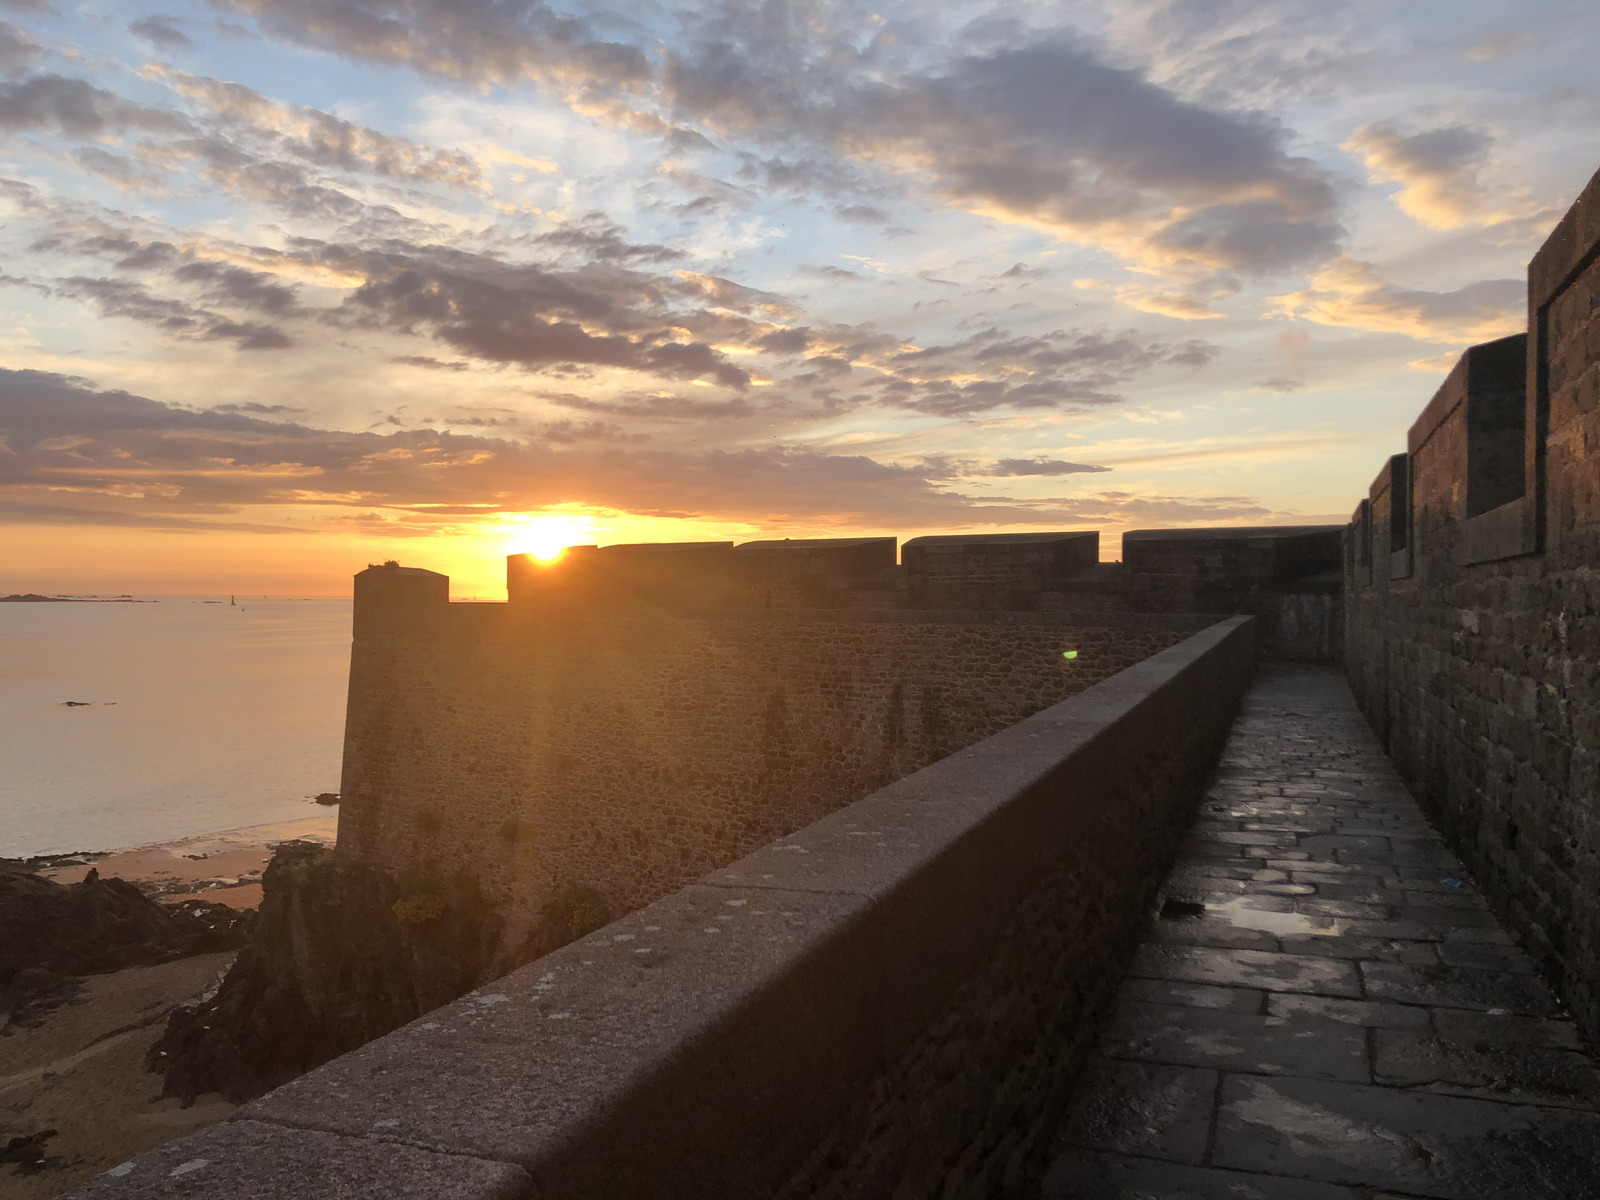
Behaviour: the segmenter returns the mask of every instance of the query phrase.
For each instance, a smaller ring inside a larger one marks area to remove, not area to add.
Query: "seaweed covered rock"
[[[345,864],[323,846],[293,841],[279,847],[263,875],[263,901],[254,934],[215,994],[175,1011],[146,1060],[147,1069],[165,1071],[164,1093],[188,1104],[199,1094],[215,1091],[233,1103],[248,1100],[461,995],[508,966],[498,959],[502,922],[468,875],[442,879],[421,873],[396,879],[368,868]]]
[[[174,907],[161,905],[121,878],[102,879],[93,868],[82,882],[67,886],[46,879],[25,864],[0,859],[0,1027],[5,1031],[34,1023],[74,991],[75,978],[238,947],[245,942],[254,914],[237,913],[223,905],[194,901]]]

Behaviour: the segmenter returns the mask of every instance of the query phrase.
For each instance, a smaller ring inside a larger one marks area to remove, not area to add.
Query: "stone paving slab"
[[[1084,1099],[1077,1104],[1063,1134],[1074,1147],[1117,1152],[1170,1161],[1199,1164],[1207,1154],[1219,1077],[1216,1071],[1187,1067],[1098,1059],[1090,1065]]]
[[[1309,1015],[1270,1016],[1211,1009],[1123,1001],[1102,1045],[1102,1051],[1112,1057],[1316,1078],[1366,1082],[1370,1075],[1366,1039],[1362,1029]],[[1543,1051],[1568,1055],[1571,1051]]]
[[[1578,1032],[1405,789],[1334,669],[1272,663],[1262,668],[1122,992],[1117,1013],[1057,1138],[1057,1154],[1042,1191],[1051,1200],[1397,1200],[1600,1200],[1600,1069]]]
[[[1295,1178],[1277,1177],[1084,1152],[1071,1152],[1056,1161],[1042,1189],[1047,1200],[1147,1200],[1151,1197],[1180,1197],[1184,1200],[1369,1200],[1370,1193]]]
[[[1595,1196],[1600,1142],[1600,1114],[1453,1097],[1386,1087],[1239,1075],[1224,1078],[1212,1162],[1217,1166],[1371,1187],[1444,1200],[1486,1200],[1490,1198],[1568,1200]]]

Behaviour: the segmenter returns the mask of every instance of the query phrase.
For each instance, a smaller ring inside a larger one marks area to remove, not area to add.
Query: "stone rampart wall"
[[[1600,1037],[1600,265],[1600,181],[1597,176],[1530,266],[1530,334],[1469,349],[1411,429],[1406,454],[1395,456],[1380,472],[1351,526],[1346,556],[1346,664],[1355,693],[1409,784],[1592,1037]]]
[[[1253,668],[1252,621],[1234,617],[932,765],[275,1091],[223,1123],[149,1153],[71,1194],[75,1200],[331,1194],[350,1200],[409,1195],[475,1200],[623,1200],[649,1197],[964,1200],[1031,1193],[1062,1103],[1215,762]]]
[[[774,839],[1039,711],[1182,639],[1204,619],[1121,615],[1087,621],[1062,614],[728,611],[694,614],[634,608],[587,615],[519,605],[449,604],[441,601],[404,607],[394,619],[358,620],[352,662],[339,839],[340,854],[397,873],[416,866],[442,873],[470,869],[515,920],[528,917],[569,885],[597,888],[613,913],[636,908]],[[378,570],[367,586],[409,579]]]

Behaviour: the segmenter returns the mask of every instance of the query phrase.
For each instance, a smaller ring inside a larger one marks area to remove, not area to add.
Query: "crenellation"
[[[1346,668],[1359,701],[1405,778],[1592,1037],[1600,1034],[1600,796],[1600,481],[1596,468],[1600,434],[1600,303],[1600,181],[1598,174],[1529,266],[1529,332],[1467,349],[1410,431],[1405,473],[1410,492],[1395,485],[1395,459],[1382,469],[1348,533],[1356,552],[1346,555]],[[1365,569],[1366,544],[1378,564],[1394,553],[1396,531],[1405,528],[1413,571],[1407,574]]]

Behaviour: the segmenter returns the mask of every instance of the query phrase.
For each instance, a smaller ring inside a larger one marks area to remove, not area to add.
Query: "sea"
[[[351,602],[346,598],[136,597],[137,603],[0,603],[0,858],[122,848],[314,815],[317,794],[338,791],[351,631]]]

